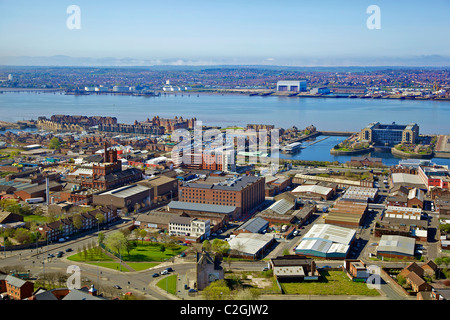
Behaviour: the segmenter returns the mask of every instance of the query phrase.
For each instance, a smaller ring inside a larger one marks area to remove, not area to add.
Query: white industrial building
[[[298,245],[294,250],[296,254],[301,254],[307,256],[329,258],[336,258],[343,259],[347,256],[350,246],[354,239],[356,232],[352,229],[341,227],[329,224],[314,224],[311,228],[305,235]]]
[[[264,255],[264,251],[268,248],[275,242],[275,238],[271,234],[248,233],[240,233],[229,241],[231,252],[236,252],[240,256],[255,259]]]
[[[307,90],[307,81],[305,80],[285,80],[283,81],[278,81],[277,84],[277,91],[280,92],[306,92]]]

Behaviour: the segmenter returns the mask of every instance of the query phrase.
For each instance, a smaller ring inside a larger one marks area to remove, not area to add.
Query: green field
[[[354,282],[348,278],[344,271],[326,271],[322,273],[321,281],[315,282],[287,283],[281,283],[281,286],[285,294],[314,295],[355,295],[376,296],[380,295],[378,291],[374,289],[369,289],[365,283]]]
[[[157,284],[157,286],[171,294],[176,295],[176,286],[177,276],[176,274],[172,274],[172,275],[166,277],[160,280]]]
[[[158,265],[160,263],[146,262],[127,262],[127,266],[128,265],[136,271],[139,271],[146,270],[153,267]]]
[[[38,224],[42,224],[46,222],[47,220],[48,219],[44,216],[34,215],[26,215],[28,216],[24,216],[24,222],[36,222]]]
[[[102,250],[100,252],[95,249],[90,249],[92,250],[86,250],[86,254],[82,253],[84,252],[77,253],[68,257],[67,259],[71,261],[84,262],[90,261],[94,262],[103,261],[114,261],[114,259],[109,256]]]
[[[164,261],[177,255],[186,249],[188,247],[181,246],[177,246],[175,250],[171,250],[167,249],[163,252],[159,249],[162,247],[158,244],[147,244],[138,244],[136,248],[130,250],[130,254],[126,253],[122,257],[124,261],[137,262],[145,262],[160,261]]]

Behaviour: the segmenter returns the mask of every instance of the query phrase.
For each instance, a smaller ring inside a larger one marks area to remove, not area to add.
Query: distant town
[[[0,71],[0,91],[28,91],[36,90],[59,91],[69,94],[109,94],[152,95],[189,92],[225,93],[263,95],[284,95],[302,97],[335,97],[368,98],[419,99],[448,100],[450,95],[449,70],[444,68],[357,67],[309,68],[254,66],[182,67],[137,67],[133,68],[83,67],[79,68],[61,67],[13,67],[1,66]],[[283,81],[301,79],[303,85],[282,83]]]
[[[115,117],[105,115],[93,116],[55,114],[50,117],[2,124],[4,128],[17,128],[17,132],[7,131],[0,135],[0,231],[0,297],[5,300],[230,300],[284,299],[341,298],[385,300],[448,300],[450,296],[449,268],[450,254],[450,169],[432,162],[433,157],[448,158],[450,153],[450,135],[421,135],[419,123],[402,124],[362,123],[360,132],[321,132],[313,125],[303,128],[277,128],[270,124],[249,124],[244,128],[201,127],[201,131],[215,134],[205,135],[200,144],[195,138],[196,118],[164,118],[157,115],[128,124],[119,123]],[[279,152],[292,155],[324,135],[345,135],[345,140],[330,149],[330,153],[351,154],[351,160],[346,163],[284,159],[276,156]],[[400,160],[396,166],[386,166],[378,158],[359,156],[363,152],[373,148],[388,148],[394,154],[407,155],[407,160]],[[302,92],[307,81],[279,81],[276,92]],[[438,81],[424,77],[421,85],[431,91]],[[355,85],[369,75],[357,75]],[[179,132],[187,133],[182,140],[175,138]],[[259,150],[252,149],[252,143],[258,143]],[[78,273],[79,283],[71,282]],[[99,82],[108,83],[104,77]]]

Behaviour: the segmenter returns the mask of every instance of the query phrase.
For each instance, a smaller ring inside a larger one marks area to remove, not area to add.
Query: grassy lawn
[[[95,249],[90,249],[92,250],[86,250],[86,255],[81,252],[70,256],[67,259],[71,261],[83,262],[90,261],[94,261],[92,262],[99,261],[115,261],[110,257],[102,250],[100,252]]]
[[[319,282],[286,283],[281,283],[281,285],[285,294],[316,295],[354,295],[377,296],[379,295],[378,291],[374,289],[369,289],[365,283],[358,283],[350,280],[343,271],[328,271],[322,272],[322,276]]]
[[[127,262],[127,266],[128,265],[135,270],[138,271],[146,270],[153,267],[158,265],[160,263],[146,262]]]
[[[47,220],[48,219],[44,216],[34,215],[27,215],[29,216],[24,216],[24,222],[35,222],[39,224],[42,224],[46,222]]]
[[[177,276],[176,274],[172,274],[172,275],[166,277],[160,280],[157,284],[157,286],[171,294],[176,295],[176,286]]]
[[[126,252],[122,257],[124,261],[137,262],[164,261],[172,257],[177,255],[186,249],[188,247],[182,246],[178,246],[174,251],[167,249],[163,252],[159,249],[162,247],[158,244],[143,244],[139,243],[137,247],[130,251],[129,256]]]

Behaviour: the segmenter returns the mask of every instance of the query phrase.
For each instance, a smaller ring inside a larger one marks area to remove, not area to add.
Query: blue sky
[[[394,61],[398,63],[409,61],[450,61],[450,43],[447,38],[450,31],[450,0],[416,1],[367,1],[363,0],[343,1],[290,1],[241,0],[215,1],[192,0],[152,1],[72,0],[6,1],[0,0],[0,57],[23,56],[49,56],[60,55],[97,58],[107,57],[140,59],[159,63],[170,60],[182,64],[263,64],[286,65],[345,65],[380,64]],[[73,4],[79,6],[81,11],[81,30],[69,30],[65,24],[69,16],[66,12],[67,7]],[[365,24],[370,15],[365,12],[369,5],[378,5],[381,10],[381,30],[369,30]]]

